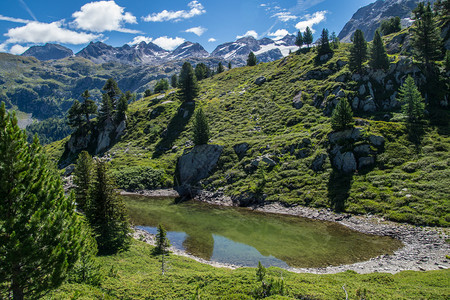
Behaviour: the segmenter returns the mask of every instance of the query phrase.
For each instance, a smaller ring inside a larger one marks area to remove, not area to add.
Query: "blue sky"
[[[252,0],[228,0],[224,1],[202,0],[168,0],[164,1],[154,0],[72,1],[56,0],[3,0],[0,10],[0,52],[20,54],[29,47],[35,45],[42,45],[48,42],[61,44],[72,49],[75,53],[82,49],[91,41],[102,41],[113,46],[136,43],[140,41],[151,41],[168,50],[172,50],[184,41],[198,42],[203,45],[208,52],[212,52],[216,46],[222,43],[236,40],[239,36],[252,35],[257,38],[269,37],[274,39],[283,37],[286,33],[296,33],[299,29],[303,31],[306,26],[312,28],[317,39],[323,27],[330,31],[338,33],[357,9],[370,3],[375,0],[281,0],[274,1]]]

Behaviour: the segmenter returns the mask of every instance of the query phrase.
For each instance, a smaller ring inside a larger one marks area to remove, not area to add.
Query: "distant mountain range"
[[[413,8],[416,8],[419,2],[426,2],[423,0],[379,0],[375,2],[360,8],[345,25],[337,37],[343,42],[351,42],[351,38],[356,29],[362,30],[366,40],[371,41],[377,28],[378,28],[383,20],[398,16],[401,18],[402,26],[406,27],[412,24],[411,16]],[[431,0],[427,2],[433,3],[436,0]]]
[[[288,55],[290,51],[294,51],[299,48],[295,45],[295,35],[287,35],[281,39],[277,40],[266,38],[258,40],[251,36],[240,38],[234,42],[230,42],[219,45],[210,55],[199,43],[185,42],[172,51],[168,51],[151,42],[147,43],[145,41],[135,45],[131,45],[126,44],[120,47],[114,47],[101,42],[92,42],[74,56],[85,58],[97,64],[101,63],[116,62],[125,64],[138,65],[142,64],[153,65],[157,65],[171,61],[196,58],[199,59],[213,57],[232,62],[236,65],[243,65],[252,50],[261,62],[273,61]],[[47,60],[60,59],[74,55],[72,51],[67,48],[57,44],[47,44],[43,46],[35,46],[31,47],[21,55],[26,56],[33,56],[40,60]]]

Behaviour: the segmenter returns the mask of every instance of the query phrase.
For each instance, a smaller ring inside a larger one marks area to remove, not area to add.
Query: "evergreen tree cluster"
[[[194,72],[194,70],[189,62],[185,62],[182,67],[178,80],[179,95],[181,99],[185,102],[189,102],[194,101],[194,98],[198,95],[199,89],[197,78]]]
[[[317,47],[318,55],[326,55],[334,52],[333,51],[331,48],[330,43],[329,33],[328,30],[324,28],[322,31],[320,39],[318,43],[318,49]]]
[[[383,35],[388,35],[393,33],[398,32],[401,30],[401,21],[400,17],[396,16],[389,19],[383,20],[380,25],[379,30]]]
[[[94,160],[86,151],[82,151],[79,156],[76,167],[74,171],[75,197],[78,210],[85,214],[87,220],[94,233],[98,247],[99,254],[111,254],[128,248],[130,244],[129,227],[129,223],[124,204],[120,197],[116,191],[114,183],[108,172],[107,163],[101,160]]]
[[[306,45],[308,49],[309,48],[313,41],[313,35],[311,29],[308,27],[307,26],[303,35],[301,31],[298,31],[296,38],[295,45],[299,47],[300,48],[304,45]]]
[[[154,88],[154,92],[155,94],[160,93],[162,93],[168,90],[169,90],[169,83],[167,79],[163,78],[158,81]]]
[[[125,120],[128,107],[128,103],[134,99],[135,95],[128,91],[126,93],[122,93],[118,87],[117,83],[113,78],[109,78],[102,89],[104,91],[100,108],[98,108],[94,100],[92,100],[88,90],[85,90],[82,94],[83,102],[81,103],[76,99],[68,112],[68,125],[73,129],[75,134],[84,134],[93,128],[93,125],[90,120],[97,114],[98,118],[96,125],[104,125],[108,120],[117,124],[124,120]]]

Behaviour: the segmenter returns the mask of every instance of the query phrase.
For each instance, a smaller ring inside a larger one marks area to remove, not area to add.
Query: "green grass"
[[[138,241],[134,241],[131,248],[128,252],[110,256],[98,257],[104,277],[100,286],[96,287],[80,284],[65,284],[48,294],[44,299],[191,299],[198,286],[201,299],[250,299],[253,288],[257,286],[255,273],[256,269],[250,268],[242,268],[234,270],[214,267],[196,262],[188,258],[173,255],[169,255],[169,268],[165,276],[161,275],[159,258],[150,255],[153,247]],[[450,270],[420,272],[406,271],[395,274],[377,273],[360,275],[352,271],[329,275],[297,274],[280,269],[270,267],[267,272],[267,276],[277,279],[283,278],[287,287],[287,295],[283,297],[279,296],[273,296],[268,299],[344,299],[343,285],[349,294],[349,299],[363,299],[356,296],[366,293],[365,299],[448,299],[450,295],[448,284],[450,277]]]
[[[344,176],[333,170],[329,158],[325,162],[323,171],[315,172],[310,167],[315,157],[328,151],[329,147],[327,136],[331,129],[329,117],[323,113],[323,108],[314,106],[319,98],[329,104],[334,98],[333,92],[339,87],[348,95],[356,95],[360,82],[351,81],[348,66],[339,67],[339,61],[347,61],[349,49],[348,44],[342,44],[331,59],[321,64],[316,63],[314,52],[290,55],[282,60],[253,67],[236,68],[199,82],[201,89],[195,104],[181,103],[175,93],[167,94],[165,98],[158,100],[156,95],[132,103],[129,109],[127,131],[120,141],[108,151],[112,158],[112,168],[118,171],[134,167],[148,167],[163,171],[161,186],[172,186],[176,184],[175,168],[178,157],[192,146],[192,115],[195,107],[202,107],[209,121],[212,143],[225,146],[218,165],[209,178],[201,182],[202,188],[214,190],[222,187],[227,195],[244,198],[254,198],[315,207],[328,207],[356,214],[376,214],[395,221],[424,225],[450,226],[450,142],[448,124],[437,125],[433,115],[420,126],[410,127],[399,121],[386,122],[379,120],[387,113],[399,113],[378,111],[373,114],[354,112],[366,124],[362,126],[366,135],[373,134],[382,135],[387,139],[384,148],[378,150],[375,167]],[[262,155],[269,155],[279,163],[273,168],[259,167],[265,171],[258,170],[251,165],[252,160]],[[240,158],[234,153],[233,146],[244,142],[249,143],[249,150]],[[48,150],[56,160],[62,151],[63,141],[48,146]],[[292,104],[293,97],[301,90],[304,106],[300,109],[295,109]],[[313,71],[325,74],[319,79],[303,80]],[[254,85],[254,79],[264,75],[267,81],[260,86]],[[440,111],[440,120],[448,120],[450,113],[446,111]],[[342,75],[348,76],[345,82],[335,81]],[[385,91],[380,89],[379,98],[384,97]],[[356,146],[349,143],[348,148]]]

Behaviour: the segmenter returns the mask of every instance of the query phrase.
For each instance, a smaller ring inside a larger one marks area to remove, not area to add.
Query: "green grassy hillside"
[[[290,55],[282,60],[250,67],[236,68],[200,82],[201,90],[195,103],[181,103],[175,93],[142,99],[130,105],[126,134],[106,154],[111,160],[113,169],[118,173],[137,166],[150,167],[164,171],[158,186],[176,186],[175,170],[177,159],[185,149],[192,148],[191,119],[195,107],[202,107],[208,118],[212,135],[211,143],[225,146],[218,165],[209,178],[200,183],[202,188],[212,190],[224,189],[225,194],[241,199],[244,203],[247,199],[281,202],[316,207],[325,207],[357,214],[376,214],[392,220],[417,224],[446,226],[450,225],[450,142],[448,125],[434,125],[429,119],[418,125],[406,126],[398,110],[378,108],[374,113],[355,110],[357,126],[363,129],[363,136],[382,135],[386,140],[383,148],[370,150],[377,153],[375,165],[347,175],[333,169],[329,157],[325,160],[322,170],[316,172],[311,168],[314,158],[331,150],[327,135],[331,132],[330,119],[327,114],[340,93],[352,100],[365,78],[354,79],[345,62],[348,61],[348,45],[343,44],[329,60],[319,61],[314,52]],[[48,146],[48,151],[58,161],[67,139]],[[277,164],[271,167],[262,163],[256,168],[252,162],[263,155],[270,157]],[[247,142],[248,148],[244,155],[237,156],[232,146]],[[376,80],[369,79],[378,98],[382,99],[387,89],[376,87]],[[296,109],[293,104],[293,99],[300,91],[303,107]],[[259,76],[265,76],[266,82],[259,86],[254,83]],[[440,115],[443,120],[448,119],[448,111],[441,110]],[[391,61],[398,62],[400,58],[392,54]],[[343,144],[344,148],[358,145]]]
[[[91,286],[86,284],[66,283],[46,296],[45,299],[255,299],[251,297],[253,289],[257,286],[255,268],[242,268],[235,270],[214,267],[196,262],[191,259],[179,256],[170,255],[167,260],[169,268],[163,277],[160,270],[161,264],[159,257],[151,256],[151,251],[153,247],[141,242],[134,241],[130,251],[115,255],[95,258],[100,263],[103,276],[101,286]],[[345,299],[345,294],[342,285],[349,294],[349,299],[446,299],[450,296],[448,286],[450,272],[446,270],[422,272],[407,271],[396,274],[377,273],[360,275],[355,272],[349,271],[337,274],[322,275],[308,274],[295,274],[281,269],[270,267],[266,273],[266,277],[275,279],[284,278],[286,289],[286,296],[273,296],[266,299]]]

